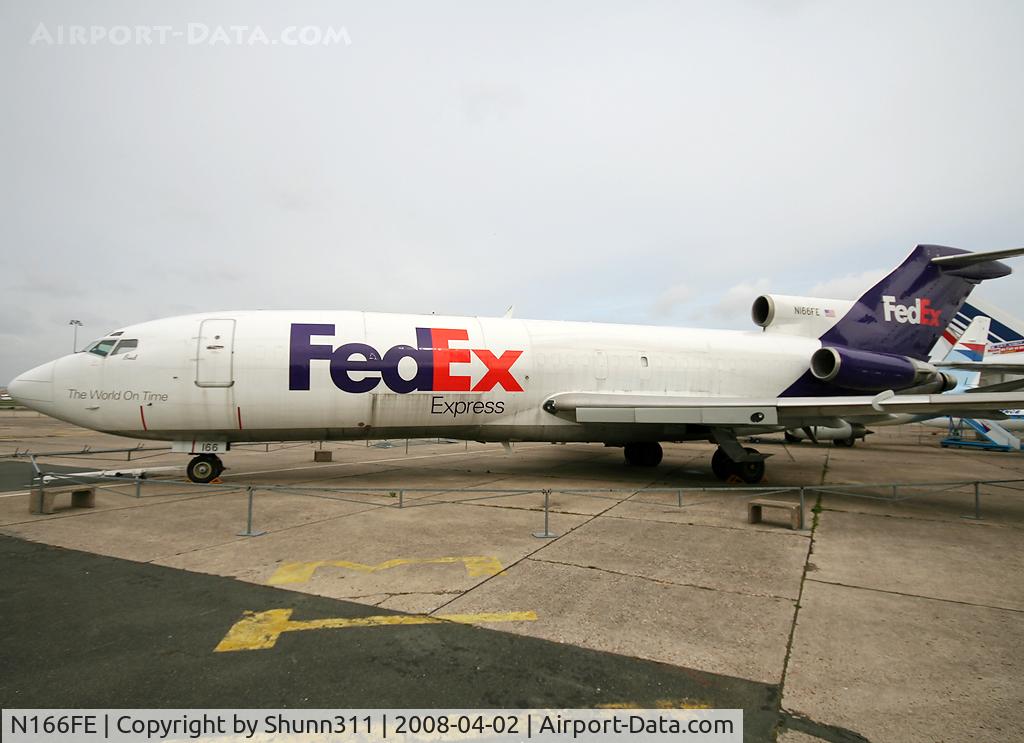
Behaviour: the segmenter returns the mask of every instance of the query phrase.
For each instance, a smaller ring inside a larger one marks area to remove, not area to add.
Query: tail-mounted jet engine
[[[774,332],[807,337],[819,337],[835,324],[847,313],[854,303],[846,300],[772,294],[764,294],[754,300],[751,310],[752,321],[767,332]]]
[[[822,348],[814,352],[809,363],[814,378],[840,388],[868,392],[879,392],[887,390],[923,393],[937,393],[953,389],[958,382],[950,375],[939,371],[932,365],[908,357],[860,350],[837,346]]]

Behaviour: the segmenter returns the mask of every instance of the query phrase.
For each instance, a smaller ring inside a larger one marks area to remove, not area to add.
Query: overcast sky
[[[327,308],[499,315],[512,303],[521,317],[750,328],[749,303],[761,291],[852,296],[922,242],[986,250],[1024,245],[1024,2],[591,2],[145,2],[0,2],[0,241],[0,382],[72,348],[71,318],[84,322],[80,343],[131,322],[195,311],[258,308]],[[1021,275],[981,287],[978,295],[1023,316]],[[70,45],[71,26],[100,27],[110,39]],[[287,44],[306,25],[335,43]]]

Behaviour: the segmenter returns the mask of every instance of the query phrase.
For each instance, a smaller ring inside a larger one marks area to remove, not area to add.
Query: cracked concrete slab
[[[816,580],[1024,611],[1024,581],[1016,577],[1024,574],[1024,530],[977,522],[947,522],[827,511],[821,514],[811,561],[816,569],[809,574]]]
[[[354,441],[328,444],[336,461],[326,465],[312,462],[314,444],[235,450],[226,455],[229,482],[324,487],[430,487],[432,494],[408,496],[412,507],[403,510],[375,508],[394,499],[356,494],[359,505],[302,495],[257,496],[256,527],[272,533],[251,540],[234,536],[245,526],[244,496],[217,501],[217,507],[103,496],[97,511],[29,518],[22,496],[0,501],[0,514],[13,507],[31,538],[139,560],[155,559],[193,571],[221,574],[263,584],[288,561],[346,560],[373,565],[395,558],[480,553],[499,558],[507,573],[488,578],[451,564],[399,566],[373,572],[327,567],[290,589],[295,593],[322,593],[386,610],[425,612],[535,610],[539,620],[503,629],[599,650],[658,660],[695,676],[705,671],[761,680],[774,711],[793,615],[801,621],[785,691],[809,717],[783,717],[782,740],[849,740],[853,730],[880,741],[906,739],[899,707],[927,710],[933,733],[952,721],[957,737],[972,727],[976,739],[1006,740],[1006,719],[1017,726],[1021,697],[1007,697],[997,677],[1004,662],[1018,678],[1023,655],[1019,624],[1005,625],[1006,610],[927,601],[884,591],[1020,606],[1020,545],[1013,533],[1024,533],[1024,496],[1013,493],[983,498],[983,524],[961,521],[964,495],[928,497],[905,503],[875,502],[826,494],[804,593],[811,609],[794,609],[795,586],[799,585],[807,536],[772,523],[746,524],[746,493],[699,494],[698,489],[716,483],[708,468],[713,446],[704,443],[666,444],[663,466],[653,469],[624,467],[621,450],[590,445],[522,445],[507,457],[499,446],[428,441],[384,448]],[[935,440],[898,429],[879,429],[866,446],[756,444],[770,458],[767,482],[811,485],[844,480],[881,483],[914,477],[931,480],[971,477],[1024,477],[1024,456],[941,450]],[[8,449],[130,446],[134,443],[31,416],[6,429]],[[544,523],[538,494],[469,505],[454,488],[622,488],[610,499],[553,493],[552,530],[564,536],[552,543],[531,537]],[[680,510],[673,493],[634,493],[640,486],[689,488]],[[163,466],[185,462],[182,456],[160,454],[150,461]],[[896,701],[874,713],[878,694],[894,696]],[[78,457],[65,461],[95,469],[95,460]],[[824,583],[850,580],[864,585],[857,589]],[[936,697],[958,701],[943,708]],[[416,507],[431,499],[450,503]],[[948,690],[964,689],[963,701]]]
[[[891,489],[883,487],[852,489],[849,494],[830,492],[822,494],[822,506],[828,510],[903,517],[932,521],[963,523],[965,518],[973,518],[975,514],[974,487],[970,484],[947,487],[941,491],[931,488],[900,487],[894,498]],[[979,500],[981,520],[1020,529],[1024,527],[1024,483],[1017,483],[1014,488],[991,485],[979,486]]]
[[[217,545],[227,545],[233,550],[244,538],[236,535],[246,529],[248,500],[245,492],[230,492],[206,497],[189,496],[150,503],[145,499],[123,498],[124,507],[107,510],[80,510],[63,518],[52,518],[4,526],[0,531],[32,540],[103,555],[148,562]],[[272,525],[274,529],[287,529],[366,509],[366,505],[328,499],[266,493],[255,498],[255,528]]]
[[[434,558],[489,557],[505,568],[546,544],[531,535],[543,525],[542,516],[535,512],[510,509],[484,509],[443,503],[436,506],[366,510],[236,543],[213,546],[159,560],[160,564],[266,584],[284,563],[346,561],[370,567],[405,560],[414,561],[374,570],[327,565],[313,570],[308,579],[297,583],[278,583],[283,588],[335,598],[359,600],[361,596],[374,595],[419,594],[420,598],[392,601],[393,607],[415,606],[417,610],[432,610],[450,601],[453,594],[468,590],[489,577],[490,573],[475,573],[458,561],[445,563],[422,562]],[[583,517],[552,514],[551,523],[555,530],[568,531],[582,523]]]
[[[624,501],[608,511],[607,516],[673,523],[715,526],[750,531],[799,533],[789,529],[788,513],[767,511],[764,515],[766,520],[757,524],[747,524],[747,504],[750,499],[764,494],[759,492],[753,495],[740,489],[717,493],[699,490],[682,490],[682,507],[677,492],[645,492]],[[811,510],[816,500],[812,493],[805,498],[805,529],[802,533],[807,536],[812,520]],[[799,503],[799,496],[791,494],[769,494],[770,499]]]
[[[514,606],[537,611],[538,621],[502,628],[515,633],[698,669],[772,683],[779,683],[795,604],[791,600],[751,596],[665,583],[593,569],[554,564],[528,559],[447,605],[444,610],[457,613],[505,611]]]
[[[876,742],[925,743],[972,740],[1012,741],[1024,727],[1024,697],[1019,680],[1024,672],[1024,613],[976,606],[807,581],[801,603],[783,695],[783,708],[825,724],[848,728]]]
[[[767,596],[796,600],[799,594],[800,581],[810,542],[808,537],[785,531],[769,532],[605,518],[588,522],[536,554],[534,559],[583,567],[590,567],[680,585],[686,585],[758,596]]]
[[[460,594],[456,592],[438,592],[434,593],[416,593],[396,594],[387,597],[376,605],[381,608],[415,614],[429,614],[435,611],[441,606]]]

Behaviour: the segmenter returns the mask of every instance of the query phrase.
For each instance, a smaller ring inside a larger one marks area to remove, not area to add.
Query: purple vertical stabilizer
[[[959,310],[976,284],[983,280],[1010,274],[1010,268],[995,261],[980,262],[966,267],[941,266],[931,262],[933,258],[969,253],[957,248],[934,245],[918,245],[904,262],[860,297],[846,315],[820,338],[823,347],[842,347],[926,360],[930,350]],[[809,371],[784,392],[784,396],[827,396],[856,393],[817,380]]]

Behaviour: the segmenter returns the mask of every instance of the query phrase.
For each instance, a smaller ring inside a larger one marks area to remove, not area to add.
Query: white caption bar
[[[611,709],[445,710],[357,710],[323,709],[314,710],[94,709],[90,710],[16,709],[2,712],[2,737],[5,743],[101,743],[142,743],[170,741],[277,741],[346,743],[360,741],[504,741],[538,741],[542,743],[636,741],[663,741],[680,738],[693,742],[741,743],[743,735],[742,709]]]

